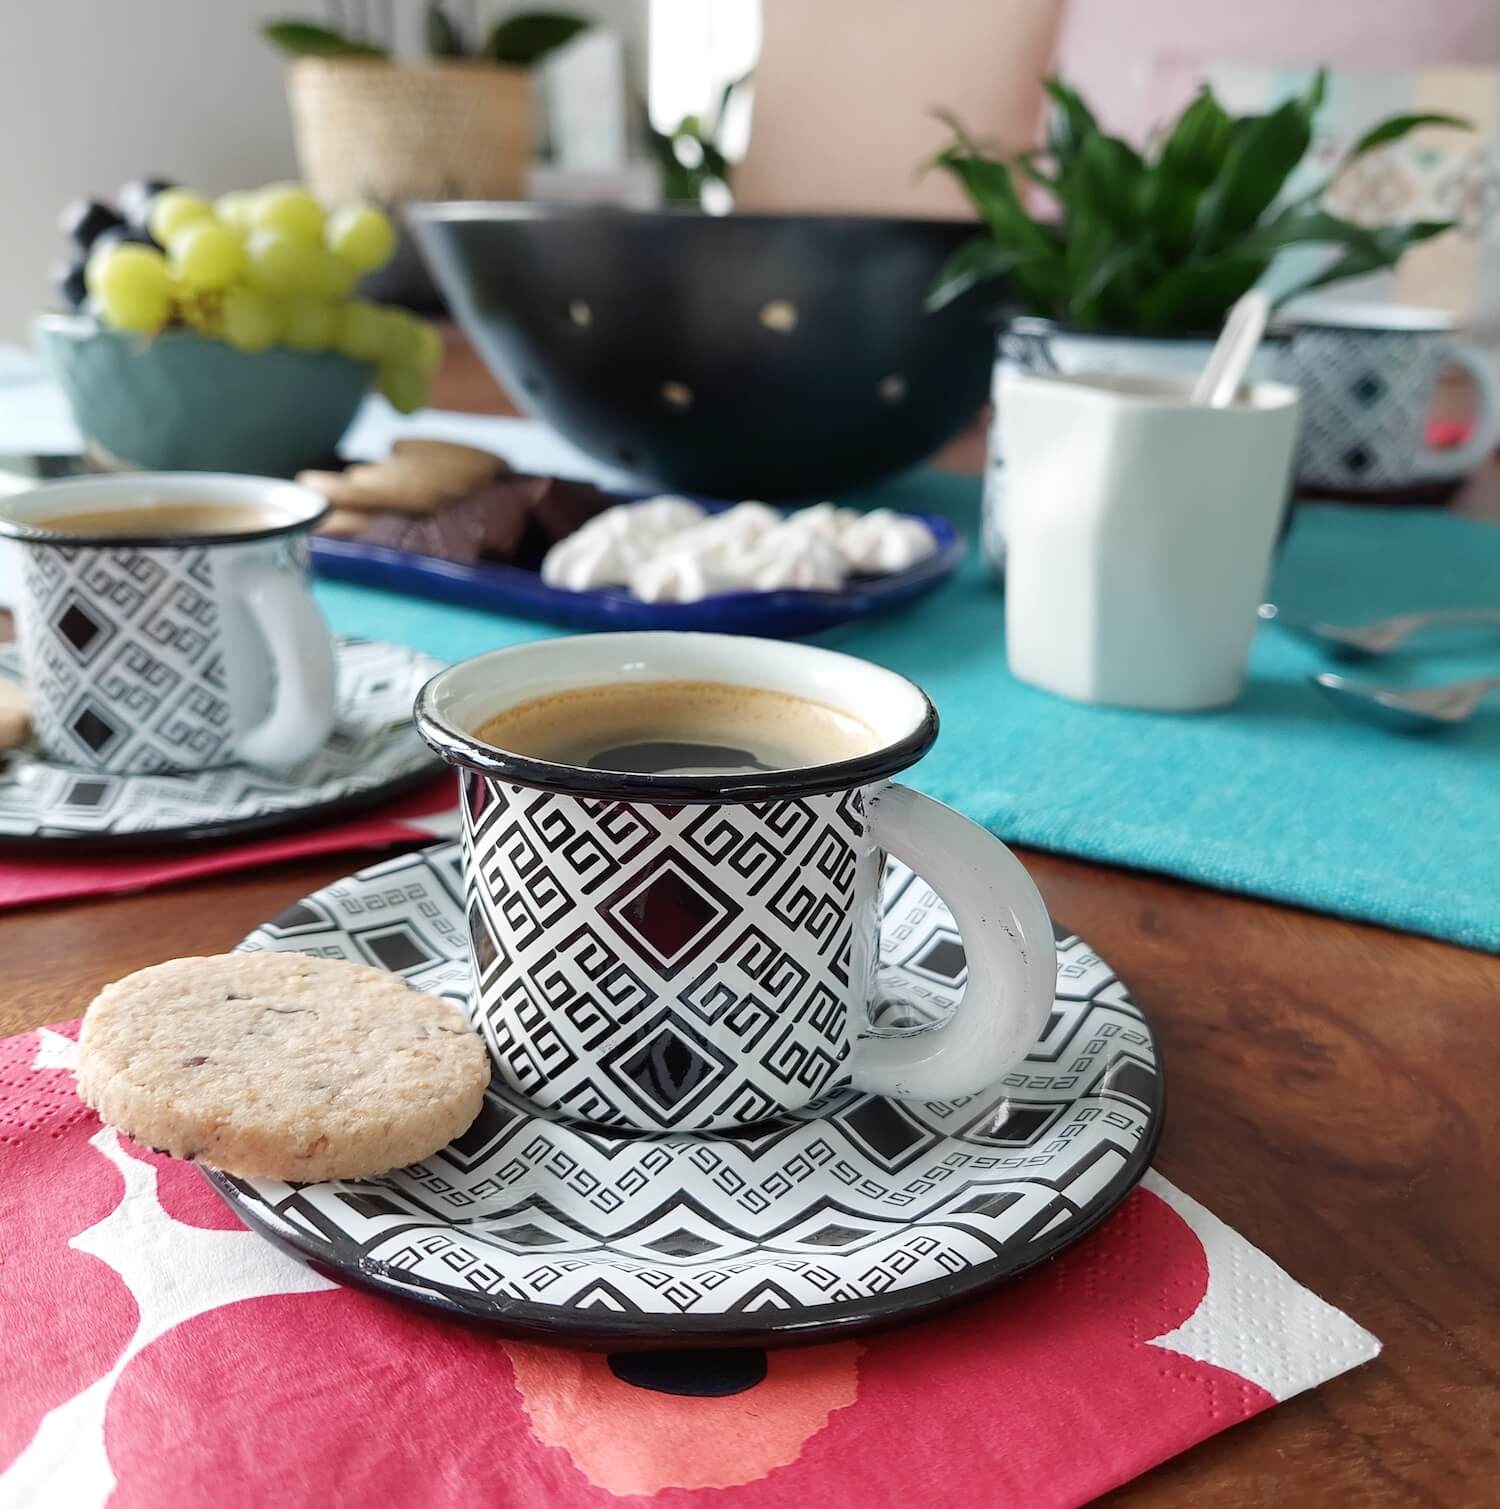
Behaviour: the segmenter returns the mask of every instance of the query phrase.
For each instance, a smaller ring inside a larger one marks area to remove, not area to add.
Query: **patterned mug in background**
[[[1454,338],[1454,319],[1444,311],[1391,304],[1325,303],[1286,311],[1294,335],[1284,355],[1279,376],[1303,390],[1303,425],[1297,465],[1298,487],[1349,498],[1401,497],[1429,484],[1455,482],[1482,465],[1500,442],[1500,372],[1496,356]],[[1447,368],[1460,368],[1474,384],[1476,411],[1471,434],[1461,445],[1434,449],[1425,438],[1441,374]]]
[[[17,639],[38,742],[49,757],[65,765],[120,774],[198,770],[239,762],[272,767],[293,766],[323,745],[333,725],[336,687],[332,640],[307,584],[307,534],[328,509],[320,496],[287,481],[204,473],[133,474],[73,478],[0,499],[0,538],[10,538],[18,554]],[[89,533],[78,528],[79,516],[175,506],[224,510],[234,518],[228,531],[181,536]],[[68,518],[68,532],[50,529],[48,520]]]
[[[555,639],[490,653],[440,672],[417,698],[417,726],[440,755],[461,768],[468,921],[475,973],[470,1013],[506,1083],[542,1108],[604,1127],[654,1133],[731,1129],[797,1110],[841,1085],[887,1095],[942,1101],[993,1086],[1030,1050],[1053,1005],[1056,965],[1051,921],[1031,878],[1002,842],[957,812],[888,779],[917,761],[937,736],[936,710],[906,678],[851,657],[808,645],[713,634],[615,633]],[[789,693],[847,710],[876,731],[879,747],[854,759],[796,769],[726,774],[625,774],[562,765],[506,752],[474,737],[498,712],[534,696],[619,681],[712,681]],[[868,1035],[876,991],[880,878],[887,848],[931,883],[952,909],[969,965],[963,1000],[943,1026],[902,1036]]]

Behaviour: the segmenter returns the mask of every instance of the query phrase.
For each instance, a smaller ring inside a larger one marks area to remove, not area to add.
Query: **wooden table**
[[[1321,1296],[1374,1332],[1386,1346],[1378,1361],[1217,1437],[1114,1494],[1109,1503],[1136,1506],[1476,1506],[1500,1504],[1500,958],[1161,878],[1022,851],[1052,911],[1100,947],[1152,1013],[1170,1078],[1170,1108],[1157,1166]],[[358,858],[315,859],[150,894],[36,908],[0,915],[0,1032],[77,1016],[102,983],[171,955],[224,951],[295,898],[348,872]],[[456,345],[434,401],[443,407],[514,412],[469,352]],[[1463,511],[1500,519],[1500,468],[1492,468],[1462,499]],[[983,450],[977,428],[945,452],[944,463],[971,471]]]

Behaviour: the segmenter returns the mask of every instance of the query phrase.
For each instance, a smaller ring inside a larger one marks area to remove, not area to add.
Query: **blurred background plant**
[[[1206,86],[1146,155],[1102,129],[1079,93],[1055,76],[1044,83],[1053,108],[1044,147],[1003,159],[972,138],[955,116],[939,114],[954,134],[929,165],[954,175],[987,229],[955,253],[931,291],[930,307],[941,307],[981,281],[1004,278],[1020,307],[1070,326],[1129,334],[1192,334],[1215,330],[1234,301],[1262,278],[1278,255],[1290,247],[1316,245],[1330,250],[1326,263],[1280,294],[1283,300],[1319,287],[1395,266],[1407,248],[1450,229],[1449,220],[1422,220],[1366,227],[1333,214],[1321,204],[1328,190],[1357,160],[1425,125],[1468,128],[1458,117],[1433,112],[1393,115],[1365,131],[1323,182],[1290,197],[1284,192],[1313,142],[1313,120],[1324,98],[1325,74],[1320,70],[1305,91],[1263,114],[1232,117]],[[1036,191],[1022,198],[1018,177]]]
[[[460,21],[455,8],[438,0],[426,0],[424,33],[427,52],[433,58],[486,61],[505,66],[529,68],[588,28],[590,22],[577,16],[551,11],[521,12],[502,17],[486,30],[479,25],[475,6],[468,4]],[[263,34],[289,57],[359,57],[388,60],[391,54],[388,40],[392,33],[391,0],[379,0],[375,5],[354,5],[348,22],[326,25],[301,19],[281,19],[264,25]]]
[[[653,124],[648,110],[642,109],[644,137],[659,175],[663,202],[670,205],[694,205],[712,213],[725,213],[733,207],[732,182],[733,165],[725,152],[722,137],[739,91],[751,81],[749,71],[725,84],[710,120],[692,112],[682,117],[674,128],[662,131]]]

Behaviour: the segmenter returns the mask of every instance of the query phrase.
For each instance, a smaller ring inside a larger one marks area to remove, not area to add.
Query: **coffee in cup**
[[[49,533],[97,538],[108,537],[149,540],[248,533],[256,533],[288,522],[284,517],[256,505],[216,504],[205,500],[147,500],[138,507],[86,509],[46,515],[44,525]]]
[[[567,690],[523,701],[480,726],[477,736],[487,744],[561,765],[607,771],[678,775],[789,770],[833,763],[870,752],[880,742],[872,729],[851,713],[799,696],[752,686],[693,681],[650,682],[624,681]]]

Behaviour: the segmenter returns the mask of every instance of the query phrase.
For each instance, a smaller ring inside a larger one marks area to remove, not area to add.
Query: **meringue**
[[[627,585],[634,596],[646,602],[689,602],[735,590],[740,583],[717,570],[713,562],[696,553],[672,551],[645,561],[633,569]]]
[[[816,533],[821,540],[836,543],[844,530],[861,517],[857,511],[839,507],[828,501],[796,511],[789,519]]]
[[[749,585],[760,590],[791,588],[836,591],[842,587],[849,574],[848,565],[836,547],[817,533],[816,527],[806,527],[795,516],[762,537],[744,563]]]
[[[578,591],[623,586],[642,601],[686,602],[737,590],[795,589],[838,591],[851,575],[872,575],[904,570],[935,553],[937,541],[919,520],[882,509],[866,515],[825,502],[784,516],[762,502],[744,502],[712,515],[689,499],[666,495],[610,508],[552,547],[542,564],[542,580],[550,585]]]
[[[886,574],[905,570],[934,554],[937,547],[930,530],[918,520],[882,508],[863,515],[856,515],[837,536],[837,547],[852,571],[858,574]]]
[[[624,549],[621,542],[601,532],[590,535],[586,526],[550,548],[541,566],[541,578],[547,585],[577,591],[583,591],[609,586],[626,586],[638,561],[638,553]]]

